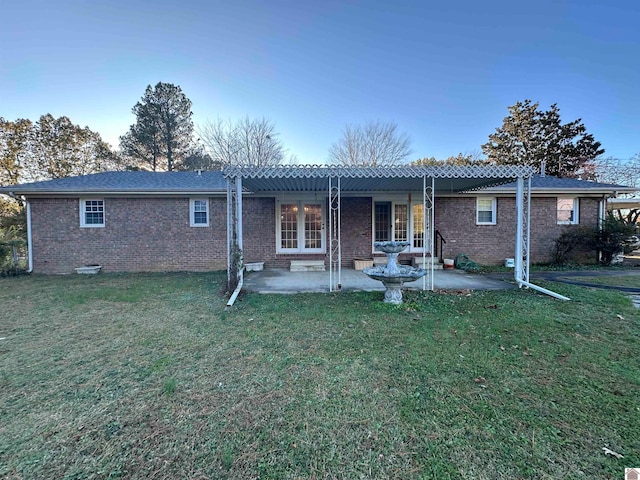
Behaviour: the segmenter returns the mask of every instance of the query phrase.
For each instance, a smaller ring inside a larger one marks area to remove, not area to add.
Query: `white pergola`
[[[529,257],[531,178],[535,171],[534,167],[509,165],[479,166],[415,166],[367,167],[298,165],[294,166],[250,167],[229,167],[223,171],[227,182],[227,208],[228,274],[231,282],[232,270],[237,267],[234,261],[243,250],[242,211],[242,194],[326,192],[329,200],[329,271],[328,282],[329,292],[341,289],[342,252],[341,223],[341,197],[349,194],[414,192],[421,191],[423,196],[423,223],[430,233],[423,250],[423,260],[427,261],[427,274],[423,280],[423,290],[433,290],[433,255],[426,257],[427,250],[433,253],[434,237],[434,200],[440,193],[460,193],[472,191],[516,181],[516,232],[514,240],[515,279],[519,286],[531,287],[554,296],[558,295],[529,283]]]

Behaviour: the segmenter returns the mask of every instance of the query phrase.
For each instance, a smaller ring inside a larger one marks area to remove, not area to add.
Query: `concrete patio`
[[[286,294],[309,292],[321,293],[329,291],[329,272],[291,272],[286,269],[268,269],[261,271],[245,273],[244,284],[244,290],[252,292]],[[498,279],[489,278],[483,275],[467,273],[461,270],[454,269],[450,270],[434,270],[434,289],[439,290],[494,290],[515,288],[515,284]],[[386,287],[380,282],[369,278],[361,271],[343,268],[341,274],[342,291],[384,291]],[[405,289],[422,290],[422,278],[417,281],[405,284]]]

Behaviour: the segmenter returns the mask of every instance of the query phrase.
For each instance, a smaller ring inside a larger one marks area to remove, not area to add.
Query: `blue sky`
[[[266,117],[274,122],[287,148],[303,163],[324,163],[330,145],[339,138],[345,125],[373,121],[394,122],[412,138],[413,158],[476,152],[508,113],[507,107],[526,98],[539,102],[544,109],[557,102],[564,122],[580,118],[606,150],[605,155],[626,159],[640,151],[640,8],[638,0],[450,1],[194,1],[23,1],[2,5],[3,26],[0,30],[0,115],[7,119],[28,118],[35,120],[42,114],[66,115],[75,123],[97,131],[114,146],[135,120],[130,108],[140,99],[146,86],[161,81],[179,85],[192,102],[195,124],[218,118]]]

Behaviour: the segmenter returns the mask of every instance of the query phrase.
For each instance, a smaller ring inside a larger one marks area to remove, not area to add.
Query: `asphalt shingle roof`
[[[0,187],[0,193],[6,193],[13,192],[17,194],[60,193],[119,192],[126,193],[191,193],[226,192],[226,181],[221,171],[183,172],[162,172],[128,171],[126,172],[107,172],[10,186]]]
[[[124,172],[108,172],[16,185],[0,187],[0,193],[30,194],[35,195],[42,194],[122,193],[127,194],[163,194],[226,193],[226,180],[222,171],[182,172],[161,172],[128,171]],[[619,185],[548,176],[534,175],[531,180],[532,191],[546,191],[610,191],[631,192],[636,189]],[[513,182],[492,187],[486,191],[501,192],[515,191],[516,183]],[[389,178],[373,179],[377,182],[390,182]]]
[[[532,190],[620,190],[635,190],[631,187],[620,185],[582,180],[570,178],[561,178],[547,175],[543,176],[538,174],[531,177],[531,186]],[[516,182],[512,182],[491,188],[491,190],[515,190],[516,186]]]

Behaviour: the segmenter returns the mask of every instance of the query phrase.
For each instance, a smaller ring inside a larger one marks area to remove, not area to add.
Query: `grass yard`
[[[640,467],[640,314],[621,293],[556,284],[544,285],[576,300],[566,303],[525,290],[452,294],[410,293],[400,308],[381,303],[382,293],[305,294],[284,296],[244,295],[229,312],[220,293],[225,277],[217,274],[153,274],[50,277],[36,276],[0,279],[0,415],[0,477],[10,479],[101,479],[105,478],[186,479],[461,479],[491,479],[624,478],[624,467]],[[603,446],[625,457],[604,455]]]

